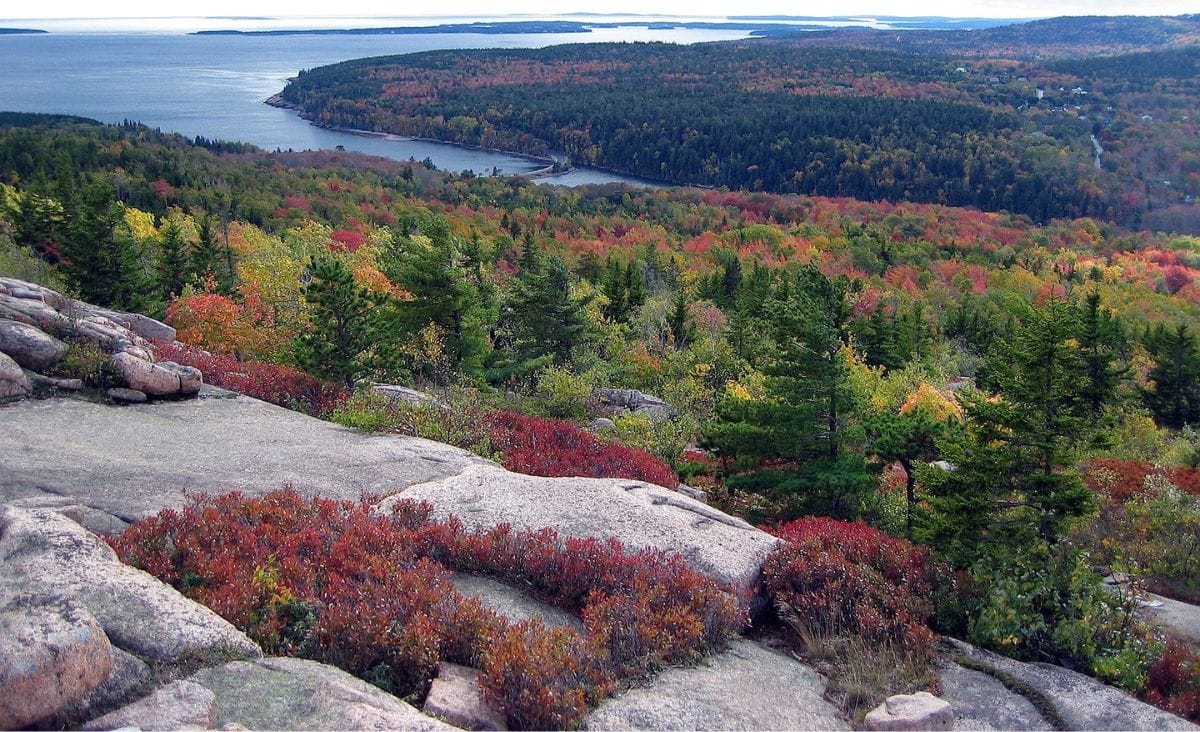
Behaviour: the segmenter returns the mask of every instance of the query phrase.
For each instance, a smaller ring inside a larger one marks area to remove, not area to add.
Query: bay
[[[564,43],[615,41],[657,41],[688,43],[746,37],[743,31],[619,27],[596,29],[589,33],[488,35],[479,34],[383,35],[212,36],[162,32],[114,33],[53,32],[48,34],[0,36],[0,109],[7,111],[71,114],[111,123],[129,119],[185,136],[248,142],[269,150],[345,149],[402,160],[429,158],[439,169],[519,175],[542,165],[519,156],[406,138],[357,135],[313,126],[289,110],[268,106],[263,101],[280,90],[300,70],[355,58],[442,49],[539,47]],[[545,181],[560,185],[638,181],[603,171],[583,168]]]

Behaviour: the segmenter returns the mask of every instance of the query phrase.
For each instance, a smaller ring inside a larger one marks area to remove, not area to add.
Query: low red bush
[[[933,609],[930,597],[933,586],[933,564],[928,550],[890,536],[859,522],[846,522],[820,517],[798,519],[769,530],[787,542],[770,554],[764,566],[765,583],[776,604],[815,633],[856,637],[873,643],[896,642],[912,649],[931,649],[933,634],[926,625]]]
[[[535,417],[509,412],[500,412],[490,416],[492,444],[502,452],[504,467],[515,472],[547,477],[603,477],[641,480],[670,488],[678,487],[678,476],[666,463],[645,451],[617,443],[608,443],[568,421]]]
[[[177,342],[156,344],[156,349],[159,359],[172,361],[197,368],[203,373],[205,382],[321,418],[327,417],[350,396],[343,386],[319,379],[297,369],[276,364],[239,360],[231,354],[216,354]]]
[[[1122,503],[1145,492],[1145,478],[1155,475],[1164,478],[1184,492],[1194,495],[1200,495],[1200,471],[1194,468],[1161,466],[1145,461],[1120,460],[1113,458],[1098,458],[1089,461],[1084,467],[1083,477],[1086,484],[1093,490]]]
[[[689,569],[678,556],[652,551],[626,552],[618,542],[559,538],[553,531],[515,532],[505,525],[484,533],[469,533],[458,520],[432,521],[429,504],[399,502],[391,516],[378,515],[368,504],[304,498],[290,488],[252,499],[235,494],[197,498],[181,512],[166,511],[132,525],[111,543],[125,561],[145,569],[226,617],[273,654],[299,655],[333,664],[400,696],[422,697],[441,659],[481,668],[483,688],[514,726],[561,728],[578,725],[589,706],[613,690],[620,679],[649,672],[662,665],[693,659],[742,628],[744,617],[733,598],[714,581]],[[583,616],[586,634],[530,623],[515,626],[455,591],[446,567],[495,576]]]
[[[1141,695],[1145,700],[1154,705],[1194,722],[1200,722],[1200,653],[1177,641],[1171,640],[1165,646],[1161,657],[1149,667],[1147,687]]]

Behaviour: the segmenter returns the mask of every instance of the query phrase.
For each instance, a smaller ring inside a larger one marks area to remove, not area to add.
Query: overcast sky
[[[568,12],[653,13],[694,16],[699,15],[725,16],[729,14],[846,15],[868,14],[905,16],[934,15],[957,17],[1046,17],[1058,15],[1104,14],[1171,15],[1200,11],[1200,2],[1180,0],[846,0],[833,4],[791,2],[783,0],[604,0],[510,0],[504,3],[482,0],[443,0],[428,4],[404,4],[374,0],[340,0],[332,4],[326,0],[207,0],[185,5],[155,0],[111,0],[101,3],[90,0],[44,0],[25,2],[5,1],[0,9],[0,18],[15,19],[58,18],[204,16],[328,16],[333,6],[339,16],[493,15],[499,13],[559,14]]]

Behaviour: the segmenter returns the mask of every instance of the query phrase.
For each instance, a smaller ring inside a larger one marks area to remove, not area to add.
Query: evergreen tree
[[[1114,401],[1122,372],[1115,364],[1116,356],[1116,343],[1121,327],[1112,312],[1101,307],[1101,299],[1099,293],[1091,293],[1086,299],[1080,319],[1079,343],[1086,366],[1087,380],[1084,396],[1093,415],[1100,415],[1105,405]]]
[[[459,242],[452,236],[444,219],[433,218],[416,224],[421,234],[407,234],[403,224],[380,256],[381,269],[391,281],[412,295],[412,299],[398,302],[394,306],[396,329],[401,332],[415,333],[430,325],[436,326],[443,338],[444,354],[450,367],[474,376],[481,372],[487,348],[485,325],[487,311],[480,288],[471,281],[470,272],[465,269]]]
[[[923,540],[958,567],[967,567],[988,554],[1023,553],[1039,543],[1052,545],[1062,538],[1071,519],[1090,511],[1093,498],[1073,466],[1079,450],[1094,435],[1094,421],[1087,398],[1088,366],[1076,338],[1079,329],[1077,309],[1059,301],[1033,311],[1010,340],[998,342],[988,359],[988,371],[997,391],[995,399],[984,393],[960,394],[966,416],[964,433],[944,436],[937,447],[955,469],[948,471],[929,469],[925,475],[933,517],[922,533]]]
[[[715,418],[705,429],[705,440],[725,456],[739,455],[779,459],[792,463],[790,468],[752,476],[742,487],[763,492],[791,506],[788,512],[821,511],[844,517],[854,516],[859,503],[874,481],[861,453],[845,451],[847,421],[854,402],[848,381],[849,371],[842,352],[850,336],[852,282],[844,277],[829,279],[814,266],[808,264],[791,281],[783,279],[766,308],[771,348],[761,368],[766,377],[767,400],[745,400],[727,397],[718,402]]]
[[[180,225],[174,220],[168,220],[162,227],[160,231],[161,242],[158,269],[160,291],[164,300],[169,300],[178,296],[184,286],[189,267],[189,255],[187,243],[184,239]]]
[[[615,322],[626,322],[630,311],[628,297],[628,287],[629,283],[626,273],[620,262],[610,255],[607,260],[600,282],[600,290],[607,300],[602,309],[604,315]]]
[[[312,260],[309,267],[310,281],[304,286],[304,297],[309,306],[309,329],[297,339],[298,360],[305,369],[318,376],[341,382],[349,389],[354,389],[356,380],[370,371],[372,352],[383,338],[383,308],[387,298],[369,292],[354,281],[353,275],[342,261],[330,255],[321,255]]]
[[[498,336],[491,357],[490,380],[503,381],[513,377],[526,378],[548,365],[568,363],[573,348],[584,338],[586,330],[583,308],[587,302],[574,299],[571,294],[570,277],[566,267],[558,257],[544,257],[534,249],[513,284],[513,288],[502,309],[496,329]]]
[[[210,279],[216,281],[218,291],[226,295],[233,291],[233,276],[230,249],[218,241],[210,216],[204,215],[197,221],[198,240],[191,253],[189,269],[192,281],[202,283]]]
[[[909,539],[913,539],[915,511],[917,504],[917,463],[924,463],[935,459],[938,454],[937,441],[943,430],[943,425],[937,422],[923,409],[916,409],[906,413],[887,413],[875,415],[868,426],[870,438],[869,449],[885,463],[899,463],[905,472],[906,486],[906,534]]]
[[[1189,332],[1188,324],[1180,324],[1171,330],[1160,323],[1146,339],[1146,345],[1156,363],[1148,375],[1152,387],[1143,391],[1143,399],[1159,424],[1175,428],[1200,422],[1200,354],[1195,337]]]
[[[641,264],[638,260],[634,259],[627,263],[624,275],[625,309],[625,318],[630,317],[646,303],[647,291]]]
[[[122,207],[116,202],[113,188],[106,180],[96,179],[80,187],[66,208],[66,223],[62,246],[66,276],[85,301],[114,308],[141,312],[156,310],[152,284],[146,274],[136,242],[130,237],[117,230],[122,217]]]
[[[675,348],[684,350],[694,337],[694,330],[688,310],[689,302],[685,290],[681,286],[676,292],[672,301],[672,306],[668,324]]]

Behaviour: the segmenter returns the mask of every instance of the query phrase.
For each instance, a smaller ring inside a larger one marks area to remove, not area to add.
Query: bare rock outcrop
[[[479,684],[479,673],[473,669],[455,664],[442,662],[438,667],[438,674],[432,683],[423,705],[423,711],[444,720],[457,727],[467,730],[485,730],[504,731],[508,730],[504,716],[486,702]]]
[[[584,720],[588,730],[841,730],[849,728],[835,706],[823,698],[826,680],[810,668],[789,657],[749,640],[742,639],[734,642],[726,651],[708,659],[699,667],[667,669],[646,684],[627,691],[603,702]]]
[[[563,536],[614,538],[630,549],[654,549],[678,553],[695,569],[729,586],[742,602],[751,603],[757,591],[762,563],[779,540],[745,522],[671,490],[645,482],[617,479],[573,478],[543,478],[512,473],[490,463],[470,466],[457,475],[412,487],[380,504],[385,512],[394,500],[407,499],[430,502],[439,518],[457,515],[469,529],[487,530],[505,522],[518,530],[539,530],[548,526]]]
[[[0,573],[17,581],[66,597],[82,606],[97,620],[109,642],[142,658],[173,662],[185,656],[235,653],[247,657],[262,655],[258,646],[216,613],[188,599],[150,575],[120,562],[113,550],[105,542],[57,510],[48,508],[22,508],[7,506],[0,509],[0,522],[4,526],[0,541]]]
[[[187,680],[211,691],[216,698],[216,714],[212,726],[218,728],[236,725],[248,729],[311,729],[334,730],[375,729],[427,731],[456,729],[428,716],[401,700],[336,668],[311,661],[292,658],[266,658],[255,661],[238,661],[203,669]]]
[[[1200,728],[1184,719],[1150,705],[1088,676],[1061,667],[1043,663],[1027,663],[1003,657],[955,639],[945,639],[960,655],[960,662],[1001,679],[1014,679],[1024,687],[1034,689],[1061,720],[1060,724],[1070,729],[1089,730],[1196,730]]]
[[[40,373],[55,368],[69,352],[69,341],[91,341],[109,355],[111,364],[127,387],[153,397],[188,397],[198,393],[203,378],[195,368],[156,360],[151,340],[174,340],[176,329],[144,315],[118,312],[70,299],[51,289],[20,280],[0,277],[0,354],[6,358],[0,362],[0,400],[25,396],[35,387],[60,387],[60,381]],[[12,371],[10,360],[34,374],[34,380],[17,378]]]
[[[20,728],[54,714],[74,700],[91,692],[109,676],[114,666],[113,649],[100,625],[82,604],[75,600],[35,586],[23,586],[10,577],[0,577],[0,674],[0,729]]]

